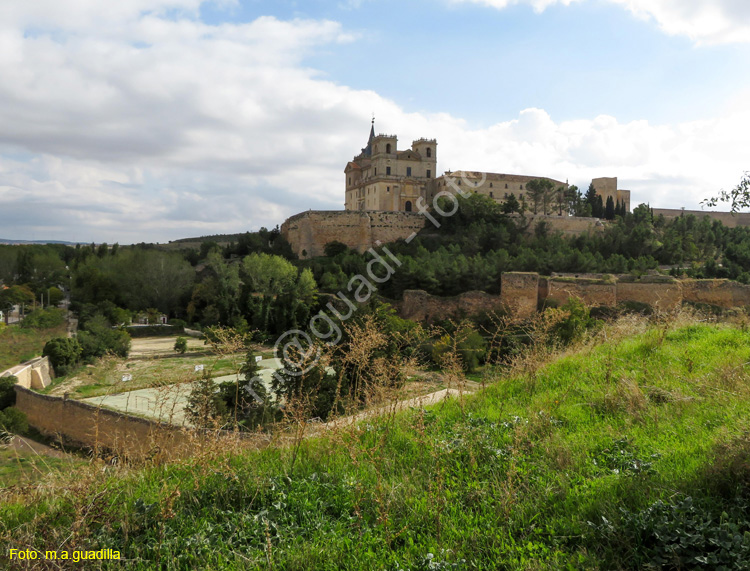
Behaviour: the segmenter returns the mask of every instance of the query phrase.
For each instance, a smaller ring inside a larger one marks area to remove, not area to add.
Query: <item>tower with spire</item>
[[[411,148],[406,150],[398,150],[398,140],[396,135],[376,134],[373,117],[367,144],[346,166],[345,173],[346,200],[345,205],[347,210],[416,211],[416,202],[420,196],[425,199],[434,193],[437,162],[437,141],[433,139],[420,139],[413,142]]]

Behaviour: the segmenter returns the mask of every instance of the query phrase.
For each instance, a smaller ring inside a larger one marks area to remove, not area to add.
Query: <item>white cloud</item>
[[[743,43],[750,42],[750,3],[745,0],[604,0],[623,6],[638,17],[648,20],[653,19],[665,33],[672,35],[684,35],[699,43],[715,44],[724,43]],[[530,4],[538,13],[555,4],[569,5],[583,0],[448,0],[453,3],[473,3],[500,9],[519,4]]]
[[[0,15],[0,205],[3,238],[97,240],[128,242],[156,241],[202,234],[243,231],[282,222],[287,216],[306,209],[339,209],[343,207],[343,167],[366,142],[370,111],[376,110],[379,130],[398,133],[402,147],[421,136],[439,139],[439,167],[543,175],[585,184],[594,176],[620,176],[621,186],[634,190],[633,201],[665,206],[697,206],[700,199],[735,184],[746,168],[750,116],[741,97],[724,111],[724,118],[676,125],[654,125],[644,121],[623,123],[606,116],[557,123],[542,109],[526,109],[515,119],[477,130],[449,114],[410,113],[372,91],[355,90],[328,81],[303,65],[303,55],[318,48],[353,40],[336,22],[304,20],[284,21],[266,17],[245,24],[209,26],[192,17],[167,17],[164,8],[196,9],[199,0],[148,2],[162,11],[143,13],[145,2],[132,1],[108,27],[80,28],[72,16],[70,27],[28,35],[26,21],[40,16],[24,3],[15,3],[15,27]],[[82,19],[98,17],[101,3],[78,1]],[[55,3],[44,3],[53,12]]]

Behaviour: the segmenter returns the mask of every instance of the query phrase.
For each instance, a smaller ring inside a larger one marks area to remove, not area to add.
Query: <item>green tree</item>
[[[701,204],[711,208],[716,206],[720,203],[728,203],[730,206],[730,210],[733,214],[744,208],[750,207],[750,171],[746,171],[740,181],[738,185],[729,191],[721,190],[717,196],[703,200]]]
[[[548,214],[549,205],[551,200],[552,194],[554,187],[553,183],[548,179],[535,179],[528,182],[526,186],[528,194],[532,201],[534,214],[537,214],[540,204],[543,208],[543,214]]]
[[[188,346],[186,338],[182,337],[177,337],[173,347],[176,352],[183,354],[187,351]]]
[[[605,219],[610,220],[614,220],[615,216],[615,205],[612,196],[607,197],[606,205],[604,215]]]
[[[14,388],[18,380],[15,376],[9,375],[10,376],[0,377],[0,411],[14,405],[16,400],[16,394]]]
[[[187,418],[192,425],[198,428],[218,428],[224,425],[226,421],[227,409],[219,389],[208,372],[204,371],[203,375],[194,385],[187,399],[185,410]]]
[[[82,356],[82,348],[76,338],[68,338],[58,337],[52,339],[46,343],[43,349],[42,355],[48,357],[56,375],[63,376],[69,373],[79,362]]]

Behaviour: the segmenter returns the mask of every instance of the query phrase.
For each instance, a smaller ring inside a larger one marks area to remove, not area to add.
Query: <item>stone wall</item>
[[[615,306],[617,302],[616,282],[613,277],[597,279],[581,278],[551,277],[547,280],[548,284],[546,299],[554,301],[561,305],[565,303],[572,297],[579,299],[589,306]]]
[[[530,317],[536,312],[539,303],[550,300],[562,305],[572,298],[579,299],[589,306],[601,306],[612,307],[625,302],[645,303],[657,311],[672,311],[685,302],[702,303],[727,308],[750,306],[750,286],[727,280],[678,280],[669,276],[657,275],[648,275],[637,278],[629,275],[615,276],[605,274],[575,275],[556,274],[551,277],[541,277],[535,273],[510,272],[501,275],[501,296],[496,296],[476,291],[469,292],[453,297],[440,297],[431,295],[421,290],[411,290],[404,292],[403,302],[392,302],[402,317],[418,321],[431,322],[443,318],[469,316],[502,308],[518,317]]]
[[[678,280],[664,276],[644,276],[639,279],[630,279],[628,275],[617,280],[616,297],[617,303],[632,301],[630,302],[646,303],[658,311],[667,311],[677,308],[682,302],[682,286]]]
[[[512,314],[519,317],[528,317],[532,315],[537,311],[539,288],[539,274],[535,273],[510,272],[501,274],[501,298],[503,307]]]
[[[48,386],[51,382],[51,371],[48,357],[38,357],[0,373],[0,377],[11,376],[15,376],[18,380],[17,384],[28,389],[35,389],[40,390]]]
[[[683,300],[689,302],[709,304],[726,308],[750,306],[750,286],[723,279],[713,279],[699,280],[690,279],[686,280],[682,280]]]
[[[403,295],[403,301],[399,303],[400,315],[405,318],[423,322],[432,322],[437,319],[456,318],[475,315],[482,312],[489,312],[501,308],[501,297],[478,291],[466,292],[454,297],[442,297],[434,296],[422,290],[406,290]]]
[[[603,222],[599,218],[543,215],[527,215],[530,222],[527,231],[529,234],[533,233],[540,222],[544,222],[547,226],[550,233],[555,233],[560,232],[565,236],[576,236],[587,233],[602,232],[605,227]]]
[[[325,244],[335,241],[341,242],[361,253],[374,246],[378,241],[384,244],[408,237],[424,228],[426,224],[438,232],[427,220],[425,216],[417,212],[363,211],[308,211],[291,217],[282,224],[281,233],[290,244],[294,252],[303,259],[324,255]],[[544,221],[548,226],[550,232],[561,232],[565,235],[576,236],[585,233],[602,231],[604,227],[602,222],[596,218],[557,216],[529,215],[528,232],[532,233],[540,221]]]
[[[668,209],[652,208],[654,216],[663,215],[665,218],[670,219],[685,215],[694,215],[700,219],[706,216],[713,220],[718,220],[724,225],[730,228],[739,227],[750,226],[750,213],[738,213],[734,214],[727,212],[717,212],[696,210]]]
[[[189,432],[180,428],[94,406],[87,403],[60,397],[39,394],[16,384],[16,407],[27,415],[29,424],[44,434],[55,438],[64,443],[90,448],[95,451],[110,450],[120,455],[136,459],[155,456],[170,457],[186,454],[194,444]]]
[[[365,212],[353,211],[309,211],[291,217],[282,224],[281,233],[290,244],[294,252],[301,258],[307,258],[324,255],[325,244],[335,241],[341,242],[362,253],[379,242],[386,243],[408,238],[412,234],[420,231],[425,226],[426,218],[419,213],[374,211]]]

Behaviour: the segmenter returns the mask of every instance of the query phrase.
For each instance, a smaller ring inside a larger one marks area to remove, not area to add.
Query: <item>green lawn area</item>
[[[70,529],[76,529],[75,549],[119,549],[129,561],[128,569],[428,570],[433,569],[722,569],[750,568],[750,446],[747,423],[750,416],[750,333],[741,328],[697,323],[670,330],[661,326],[565,356],[538,370],[498,377],[483,393],[366,422],[300,444],[228,455],[208,446],[194,458],[169,465],[124,470],[90,480],[84,490],[55,490],[0,506],[0,542],[6,554],[9,548],[73,549]]]
[[[37,482],[54,473],[66,472],[75,466],[83,464],[83,460],[75,459],[55,458],[37,454],[31,451],[20,451],[0,446],[0,488]]]
[[[0,372],[40,355],[46,342],[55,337],[66,335],[66,325],[55,328],[40,330],[22,328],[16,325],[8,326],[1,325],[0,330]]]

